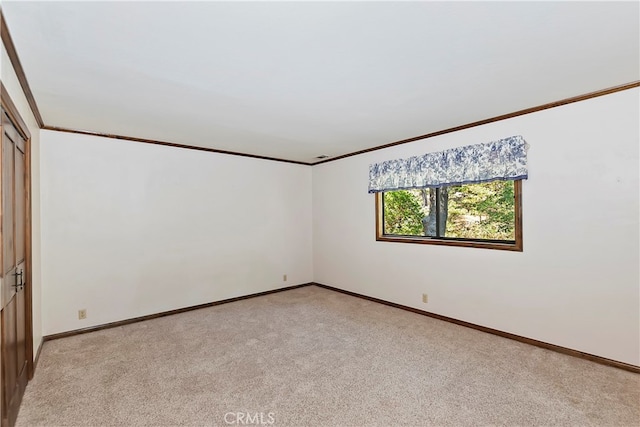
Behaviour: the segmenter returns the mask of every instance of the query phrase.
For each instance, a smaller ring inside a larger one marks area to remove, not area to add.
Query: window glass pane
[[[422,189],[393,191],[383,193],[384,221],[384,235],[441,237],[507,241],[515,241],[515,210],[514,181],[495,181],[495,182],[446,187],[438,189]],[[436,206],[440,207],[438,216]]]
[[[386,192],[383,194],[384,214],[384,234],[419,236],[424,236],[423,219],[427,210],[421,195],[422,190],[397,190],[399,191]]]
[[[453,186],[448,188],[448,209],[446,223],[446,237],[494,240],[515,240],[515,210],[514,181],[496,181],[487,183]]]

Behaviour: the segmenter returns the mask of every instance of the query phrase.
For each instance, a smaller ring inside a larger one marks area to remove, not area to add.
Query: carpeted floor
[[[520,426],[636,426],[640,424],[640,375],[582,360],[317,287],[311,286],[45,343],[34,380],[27,387],[17,426],[126,426],[221,425],[330,426],[472,426],[495,425]]]

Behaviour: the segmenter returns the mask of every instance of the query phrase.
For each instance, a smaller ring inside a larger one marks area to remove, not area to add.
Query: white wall
[[[41,138],[43,296],[43,322],[46,335],[303,283],[312,282],[311,203],[311,168],[306,166],[51,131],[42,131]],[[88,319],[78,320],[78,309],[87,309]]]
[[[328,285],[631,364],[640,365],[639,224],[639,89],[633,89],[474,128],[327,163],[313,168],[313,209],[314,281]],[[521,133],[529,143],[529,180],[523,184],[523,219],[524,249],[522,253],[481,249],[383,242],[375,242],[374,196],[367,193],[368,167],[370,163],[499,139]],[[422,304],[420,295],[425,292],[429,294],[429,304]]]
[[[40,130],[20,85],[3,43],[0,59],[0,77],[11,98],[28,128],[31,135],[31,162],[32,234],[31,246],[32,250],[32,302],[33,338],[34,358],[43,337],[41,311],[41,270],[40,195]]]
[[[639,189],[638,179],[639,91],[634,89],[425,140],[310,167],[48,131],[41,135],[43,322],[45,335],[311,281],[325,284],[640,366]],[[524,253],[375,241],[374,197],[366,193],[369,163],[502,138],[521,133],[531,145],[529,153],[530,179],[524,183]],[[34,181],[34,340],[39,340],[39,215],[37,177]],[[12,87],[14,99],[32,127],[33,119],[3,67],[3,81]],[[77,309],[88,309],[88,320],[77,320]],[[34,139],[34,171],[38,171],[37,135]],[[429,292],[429,305],[421,304],[421,293]]]

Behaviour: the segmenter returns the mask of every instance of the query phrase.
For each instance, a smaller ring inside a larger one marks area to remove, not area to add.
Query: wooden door
[[[27,307],[24,289],[31,284],[25,283],[26,251],[26,177],[25,173],[26,161],[26,141],[20,134],[3,108],[1,132],[2,142],[1,158],[2,174],[1,197],[2,201],[1,210],[2,257],[0,274],[2,279],[2,313],[1,317],[3,402],[2,424],[11,426],[15,423],[27,380]]]

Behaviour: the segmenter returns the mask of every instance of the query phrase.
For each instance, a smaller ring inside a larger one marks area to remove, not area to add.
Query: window
[[[376,239],[380,241],[405,242],[522,251],[522,180],[528,178],[527,153],[529,146],[521,135],[516,135],[486,143],[463,146],[402,159],[388,160],[369,165],[369,193],[375,193],[376,207]]]
[[[444,186],[437,188],[426,188],[380,192],[376,193],[376,219],[377,227],[376,238],[380,241],[405,242],[522,251],[522,237],[521,180],[500,180],[491,182]]]

